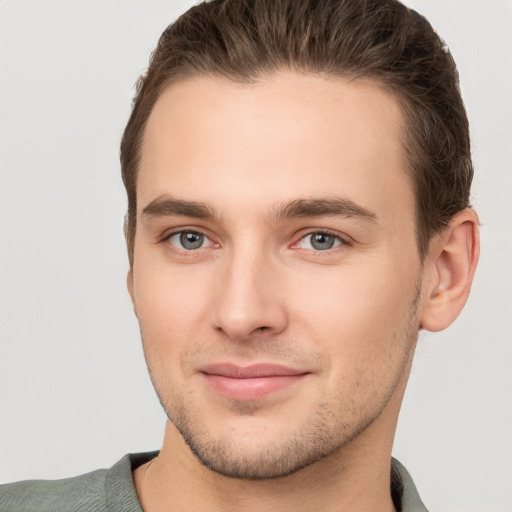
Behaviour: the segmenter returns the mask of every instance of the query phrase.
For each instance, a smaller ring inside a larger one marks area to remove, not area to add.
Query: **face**
[[[286,475],[343,449],[372,425],[393,399],[412,356],[417,334],[422,269],[415,238],[414,199],[402,148],[402,116],[393,98],[374,84],[283,73],[246,86],[220,78],[197,78],[175,83],[162,94],[150,116],[145,134],[137,186],[138,210],[133,266],[128,282],[142,334],[145,355],[154,386],[170,420],[202,464],[222,474],[244,478],[271,478]]]

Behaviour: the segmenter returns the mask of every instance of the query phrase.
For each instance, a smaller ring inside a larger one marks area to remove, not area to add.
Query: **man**
[[[426,510],[406,469],[391,457],[393,438],[419,330],[441,331],[456,319],[467,298],[478,257],[478,218],[468,205],[472,171],[467,121],[452,58],[426,20],[395,1],[228,0],[205,3],[192,8],[164,32],[139,88],[121,146],[122,173],[128,196],[126,235],[130,264],[128,287],[139,323],[150,376],[168,419],[162,450],[158,453],[128,455],[112,468],[57,482],[38,481],[10,484],[2,489],[2,510],[378,510]]]

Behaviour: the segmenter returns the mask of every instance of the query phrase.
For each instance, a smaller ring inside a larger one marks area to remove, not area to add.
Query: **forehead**
[[[372,83],[289,72],[263,78],[253,84],[239,84],[223,78],[203,77],[180,81],[167,88],[158,99],[148,120],[143,141],[137,189],[139,210],[150,201],[164,194],[178,195],[184,199],[212,203],[220,209],[239,208],[246,211],[272,203],[306,197],[347,196],[364,206],[388,209],[398,202],[411,218],[413,210],[412,189],[407,173],[402,141],[404,128],[402,114],[394,98],[382,88]]]

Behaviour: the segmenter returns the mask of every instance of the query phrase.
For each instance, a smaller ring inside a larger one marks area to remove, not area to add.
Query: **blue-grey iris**
[[[180,236],[180,242],[182,247],[188,250],[192,250],[200,248],[203,244],[204,240],[204,236],[202,234],[194,232],[183,232]]]
[[[309,236],[311,236],[310,242],[311,240],[311,245],[314,249],[319,250],[326,250],[330,249],[334,246],[336,239],[334,236],[328,234],[322,233],[315,233]]]

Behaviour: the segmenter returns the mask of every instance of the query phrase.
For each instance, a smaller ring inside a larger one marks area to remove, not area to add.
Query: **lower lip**
[[[293,385],[305,377],[307,374],[269,376],[254,378],[233,378],[220,375],[204,374],[208,383],[214,391],[228,398],[232,399],[248,401],[260,399]]]

